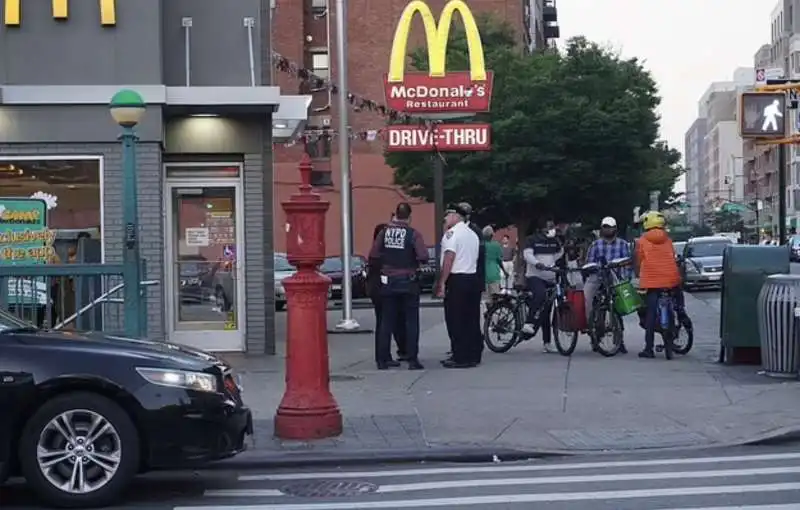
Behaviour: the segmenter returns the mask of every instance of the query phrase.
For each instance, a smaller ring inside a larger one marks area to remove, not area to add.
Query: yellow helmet
[[[664,215],[658,211],[649,211],[645,213],[642,219],[642,225],[645,231],[650,230],[654,228],[665,228],[666,222]]]

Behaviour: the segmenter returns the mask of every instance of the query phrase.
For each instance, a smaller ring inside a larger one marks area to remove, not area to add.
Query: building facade
[[[85,231],[78,256],[85,262],[120,262],[122,254],[122,160],[117,127],[106,108],[113,94],[123,87],[138,91],[147,102],[147,112],[137,128],[137,179],[141,254],[146,263],[146,279],[157,282],[147,294],[148,335],[217,351],[274,352],[273,234],[273,138],[290,138],[303,124],[310,98],[299,95],[284,95],[271,83],[270,0],[214,0],[54,1],[6,0],[0,38],[4,50],[0,55],[0,189],[5,199],[47,196],[47,227],[62,237]]]
[[[686,133],[684,143],[684,156],[686,172],[686,201],[688,208],[687,212],[690,222],[697,224],[702,223],[704,218],[706,170],[705,165],[707,161],[705,139],[707,133],[706,118],[698,117]]]
[[[382,75],[387,71],[395,27],[408,0],[349,0],[347,13],[348,39],[348,78],[352,104],[348,112],[352,138],[350,142],[354,254],[365,255],[369,248],[375,224],[388,220],[398,202],[408,200],[412,204],[414,226],[422,232],[428,244],[434,244],[435,221],[432,204],[408,198],[394,183],[393,169],[385,164],[383,144],[379,132],[386,126],[387,117],[381,106],[385,101]],[[304,151],[313,158],[315,188],[332,203],[327,216],[326,241],[330,255],[341,253],[341,194],[338,140],[339,113],[336,94],[329,86],[318,87],[298,75],[297,69],[303,69],[336,83],[337,75],[335,2],[331,0],[277,0],[272,22],[274,51],[291,64],[275,71],[275,81],[286,94],[308,93],[314,96],[306,131],[295,143],[275,145],[275,194],[277,202],[283,200],[295,190],[298,182],[296,165]],[[507,21],[518,32],[520,45],[535,49],[547,45],[548,37],[559,36],[555,3],[551,0],[482,0],[467,2],[475,15],[491,14],[494,18]],[[423,24],[417,15],[412,25],[408,49],[425,45]],[[445,4],[445,0],[427,0],[436,17]],[[281,234],[275,236],[276,251],[284,250],[285,237]],[[275,225],[283,225],[282,210],[276,208]],[[457,15],[453,23],[461,23]]]

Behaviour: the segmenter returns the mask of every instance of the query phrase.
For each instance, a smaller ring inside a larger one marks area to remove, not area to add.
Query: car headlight
[[[164,386],[189,389],[198,391],[209,392],[218,392],[218,383],[217,379],[214,375],[198,372],[168,369],[145,368],[139,367],[135,369],[144,379],[153,384]]]
[[[687,262],[686,267],[687,273],[699,273],[699,267],[695,264],[691,262]]]

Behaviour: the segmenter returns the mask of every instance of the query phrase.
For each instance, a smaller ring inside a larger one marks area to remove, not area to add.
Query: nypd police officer
[[[399,321],[404,319],[405,327],[406,353],[409,370],[418,370],[423,368],[418,359],[420,329],[419,318],[420,287],[417,275],[417,268],[428,261],[428,251],[421,233],[410,226],[411,208],[408,203],[401,203],[396,208],[395,217],[375,239],[369,257],[371,262],[380,268],[380,283],[381,315],[375,348],[375,361],[379,370],[400,366],[399,362],[393,360],[391,354],[391,338]]]
[[[440,276],[436,291],[437,296],[444,297],[445,319],[452,350],[450,359],[443,361],[442,365],[447,368],[468,368],[476,366],[480,363],[483,349],[483,341],[480,329],[480,302],[483,284],[479,277],[478,263],[480,248],[480,238],[467,224],[470,208],[465,204],[461,204],[448,211],[445,220],[446,231],[441,242],[442,259]]]

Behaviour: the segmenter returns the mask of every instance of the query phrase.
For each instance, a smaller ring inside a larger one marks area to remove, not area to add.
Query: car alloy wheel
[[[37,459],[41,472],[50,483],[68,493],[82,494],[95,491],[107,484],[117,472],[122,454],[122,445],[118,432],[106,418],[95,412],[82,409],[64,412],[50,420],[41,432],[37,446]]]
[[[43,404],[26,423],[19,442],[18,451],[22,474],[38,496],[52,506],[62,508],[83,508],[109,505],[120,495],[140,468],[140,444],[138,431],[127,413],[116,402],[97,394],[82,391],[57,396]]]

